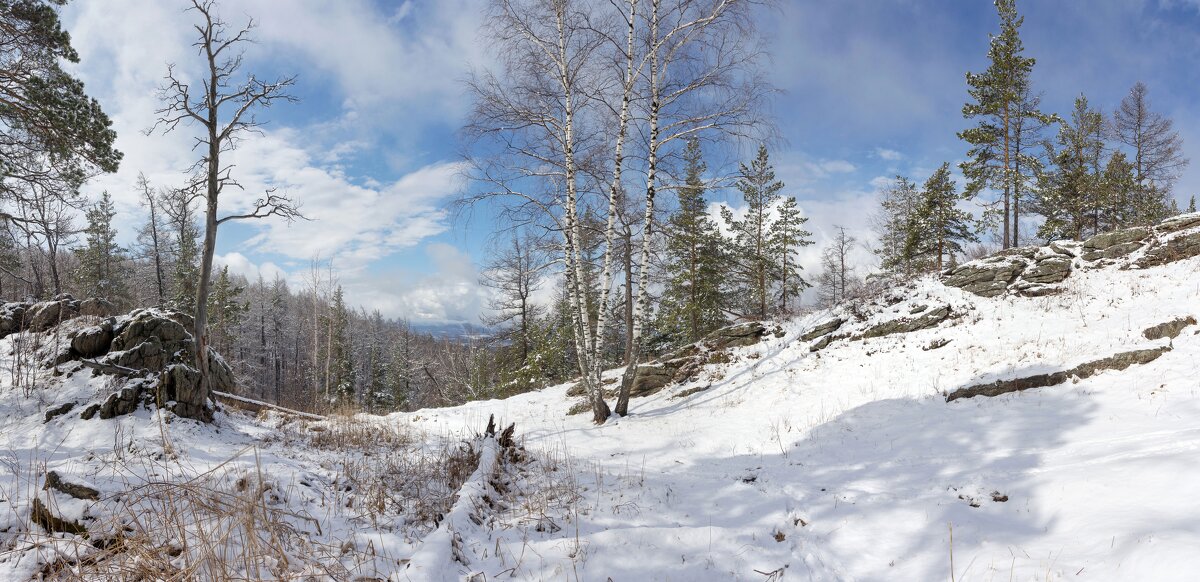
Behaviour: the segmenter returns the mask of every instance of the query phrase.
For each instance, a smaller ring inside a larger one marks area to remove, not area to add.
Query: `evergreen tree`
[[[236,331],[250,309],[249,302],[243,302],[239,300],[246,287],[238,284],[230,278],[228,266],[224,266],[218,274],[208,299],[208,307],[212,317],[210,329],[213,347],[228,359],[232,356],[232,348],[237,342]]]
[[[916,219],[919,212],[922,199],[916,184],[906,177],[898,176],[883,190],[879,211],[874,220],[876,233],[880,243],[874,252],[879,257],[881,267],[887,274],[904,277],[910,276],[921,270],[905,252],[909,229]]]
[[[332,338],[331,345],[333,364],[333,377],[331,383],[336,403],[351,405],[355,404],[355,390],[356,378],[349,332],[350,314],[345,303],[342,286],[336,288],[333,298],[332,313]]]
[[[741,176],[736,185],[742,196],[747,208],[745,217],[741,220],[735,220],[729,207],[722,208],[722,216],[727,227],[733,235],[730,268],[734,296],[743,302],[739,307],[742,315],[759,319],[767,319],[773,278],[776,272],[771,244],[771,210],[778,201],[784,184],[776,179],[765,146],[760,145],[756,159],[748,166],[741,164],[740,168]]]
[[[949,163],[944,163],[926,182],[921,192],[922,199],[919,212],[911,216],[907,230],[904,255],[909,260],[923,264],[939,271],[956,255],[963,252],[962,243],[978,240],[972,231],[970,214],[957,208],[957,203],[961,198],[956,191],[956,185],[950,178]]]
[[[804,226],[809,218],[802,215],[797,200],[793,197],[785,197],[776,209],[777,216],[770,226],[768,237],[769,251],[773,259],[772,265],[778,285],[779,309],[781,313],[790,313],[792,303],[803,291],[811,286],[799,273],[801,268],[794,256],[796,248],[813,244],[811,232],[804,230]]]
[[[85,229],[86,245],[77,251],[80,265],[77,277],[81,292],[86,296],[105,298],[118,304],[124,303],[128,298],[124,263],[125,259],[124,250],[116,242],[117,231],[112,223],[116,213],[115,206],[108,192],[104,190],[100,200],[85,213],[87,224]]]
[[[1026,119],[1035,124],[1047,124],[1051,118],[1037,110],[1037,102],[1029,92],[1030,75],[1036,59],[1023,56],[1023,44],[1018,33],[1024,19],[1018,14],[1014,0],[994,0],[1001,26],[1000,35],[992,35],[988,55],[990,65],[983,74],[967,73],[968,92],[972,100],[962,108],[963,116],[969,120],[978,120],[978,125],[959,133],[959,138],[969,143],[968,160],[960,165],[968,181],[965,196],[972,199],[985,189],[992,188],[1000,193],[1000,200],[990,205],[988,214],[1002,220],[1001,231],[1004,249],[1013,244],[1015,226],[1019,220],[1015,196],[1019,193],[1022,176],[1017,170],[1022,157],[1017,146],[1025,141],[1018,137]]]
[[[1055,168],[1041,177],[1036,210],[1046,218],[1037,235],[1047,240],[1062,238],[1081,240],[1090,233],[1096,232],[1097,219],[1102,203],[1099,198],[1100,186],[1099,158],[1104,150],[1099,131],[1103,126],[1103,115],[1089,107],[1086,97],[1081,95],[1076,99],[1071,121],[1060,126],[1056,149],[1047,144]]]
[[[199,246],[197,242],[199,230],[196,224],[196,211],[193,204],[194,196],[184,190],[167,190],[162,197],[163,209],[169,219],[173,240],[173,264],[171,280],[174,289],[170,302],[171,307],[190,314],[195,312],[199,273]]]
[[[1196,199],[1195,195],[1190,196],[1189,204],[1186,211],[1189,213],[1193,213],[1197,212]]]
[[[683,186],[678,190],[679,207],[669,218],[664,228],[666,262],[665,260],[666,282],[659,314],[658,329],[671,334],[681,345],[697,341],[710,332],[725,325],[726,321],[722,308],[723,302],[720,286],[723,273],[722,238],[714,221],[709,218],[705,197],[706,187],[703,176],[706,168],[698,140],[690,140],[684,152],[685,178]]]
[[[417,377],[418,369],[415,338],[408,321],[402,321],[393,343],[387,370],[392,395],[390,399],[395,410],[405,410],[414,399],[418,386],[418,381]]]
[[[1110,157],[1097,181],[1097,199],[1099,211],[1097,215],[1096,230],[1100,232],[1112,231],[1139,222],[1137,202],[1141,188],[1136,180],[1135,169],[1123,152],[1115,151]]]

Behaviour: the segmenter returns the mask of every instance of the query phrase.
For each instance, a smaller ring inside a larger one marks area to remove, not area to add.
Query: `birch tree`
[[[611,414],[600,385],[601,358],[608,314],[606,307],[611,285],[616,207],[624,161],[624,150],[634,84],[640,64],[634,51],[637,0],[610,3],[612,10],[605,12],[591,4],[574,0],[494,0],[490,6],[486,33],[502,55],[501,74],[490,71],[475,73],[469,84],[477,102],[467,132],[476,142],[499,149],[499,154],[475,157],[475,178],[495,186],[498,190],[468,199],[468,203],[495,196],[506,198],[506,216],[519,223],[538,223],[561,236],[561,265],[564,275],[577,363],[592,406],[594,423],[603,423]],[[588,279],[583,259],[583,218],[588,210],[589,187],[608,200],[593,211],[603,217],[603,257],[600,277]],[[593,285],[599,286],[595,319],[588,301]],[[596,177],[603,173],[612,177],[605,181]],[[615,125],[613,134],[603,129]]]
[[[646,61],[640,84],[643,97],[645,141],[642,145],[646,155],[642,245],[638,262],[638,287],[632,330],[632,350],[623,375],[615,412],[621,415],[627,415],[630,391],[636,379],[643,350],[642,341],[649,309],[648,288],[656,199],[660,185],[659,165],[669,152],[681,150],[690,138],[719,139],[732,136],[746,137],[763,126],[759,113],[770,88],[758,72],[760,56],[750,10],[757,3],[746,0],[645,0],[643,41]]]
[[[242,45],[250,41],[251,21],[244,27],[231,32],[216,13],[215,3],[211,0],[192,0],[190,10],[196,13],[199,22],[193,25],[198,37],[194,44],[204,64],[199,91],[195,91],[185,76],[171,64],[159,96],[163,102],[156,125],[164,132],[174,131],[181,125],[197,125],[202,129],[195,145],[204,153],[192,168],[194,178],[187,189],[199,193],[205,204],[205,225],[197,287],[194,333],[200,382],[194,406],[199,410],[204,408],[209,394],[209,375],[208,297],[212,278],[218,226],[230,221],[275,216],[290,220],[299,216],[296,206],[286,197],[269,190],[245,212],[220,216],[219,200],[226,187],[242,188],[232,175],[232,165],[221,162],[221,156],[233,150],[241,138],[259,131],[262,123],[256,116],[257,112],[278,102],[295,100],[287,91],[294,83],[294,76],[265,82],[252,74],[242,75]]]

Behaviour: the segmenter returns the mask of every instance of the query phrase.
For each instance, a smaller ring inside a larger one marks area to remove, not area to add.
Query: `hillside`
[[[253,416],[224,406],[210,426],[144,406],[114,418],[82,420],[74,412],[46,419],[46,411],[111,392],[111,376],[59,376],[22,360],[21,338],[53,337],[56,331],[15,333],[1,340],[0,427],[0,578],[63,577],[124,579],[134,572],[156,575],[418,580],[1069,580],[1188,580],[1200,567],[1200,510],[1191,500],[1200,488],[1199,328],[1186,318],[1200,316],[1200,215],[1189,215],[1160,226],[1098,240],[1015,251],[887,291],[882,296],[791,320],[753,346],[732,348],[685,380],[631,402],[631,416],[593,427],[587,415],[567,415],[575,401],[567,384],[511,398],[381,417],[310,420],[274,410]],[[517,445],[480,435],[493,414],[500,428],[515,424]]]

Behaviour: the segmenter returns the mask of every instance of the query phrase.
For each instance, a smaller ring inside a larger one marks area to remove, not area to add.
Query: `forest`
[[[222,20],[212,0],[193,0],[196,63],[207,71],[204,83],[191,84],[164,63],[155,134],[195,131],[198,147],[186,183],[153,183],[144,177],[126,186],[141,198],[142,215],[121,216],[108,193],[86,196],[88,181],[116,170],[123,161],[107,113],[70,72],[79,58],[62,28],[56,0],[20,0],[0,5],[0,137],[3,178],[0,194],[0,296],[7,300],[100,297],[122,311],[158,306],[194,315],[196,336],[233,366],[241,394],[303,410],[409,410],[507,396],[578,378],[590,396],[595,423],[610,417],[599,374],[628,364],[613,411],[624,415],[637,365],[735,322],[778,318],[877,294],[882,289],[1011,247],[1090,236],[1195,211],[1195,197],[1182,206],[1174,185],[1189,161],[1171,119],[1152,107],[1150,87],[1138,82],[1119,103],[1092,103],[1081,91],[1070,112],[1046,112],[1019,32],[1024,21],[1014,0],[996,0],[996,30],[987,41],[986,68],[966,73],[961,139],[967,159],[946,161],[929,176],[897,176],[879,191],[872,240],[859,240],[842,228],[821,250],[820,271],[802,270],[796,253],[815,242],[800,201],[776,175],[770,154],[782,148],[768,105],[775,91],[763,74],[769,57],[755,20],[773,3],[711,0],[488,1],[483,35],[502,57],[463,81],[473,107],[462,129],[467,183],[451,209],[464,218],[483,205],[496,212],[492,252],[478,272],[492,299],[481,323],[488,333],[459,336],[433,335],[403,319],[360,307],[340,286],[336,257],[313,257],[309,269],[282,278],[249,280],[214,263],[219,225],[244,220],[321,221],[285,192],[265,191],[248,211],[230,214],[220,204],[222,191],[239,187],[236,167],[221,159],[293,99],[294,76],[264,81],[238,57],[256,31],[245,22]],[[857,261],[854,249],[869,249],[875,262]]]

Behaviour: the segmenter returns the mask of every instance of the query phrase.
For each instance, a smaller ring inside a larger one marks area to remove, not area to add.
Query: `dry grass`
[[[314,470],[281,474],[263,469],[258,447],[248,447],[219,465],[200,471],[186,469],[187,462],[172,457],[129,454],[106,462],[102,474],[90,478],[111,493],[88,505],[85,535],[49,533],[26,518],[22,531],[6,532],[0,559],[35,560],[42,579],[71,580],[142,580],[375,579],[403,563],[403,556],[386,556],[386,550],[361,541],[370,531],[394,534],[413,544],[435,529],[456,499],[459,490],[479,464],[479,447],[471,441],[435,443],[405,425],[363,417],[340,417],[317,423],[288,419],[264,446],[275,456],[295,457],[297,469],[310,465]],[[62,494],[41,490],[46,467],[31,460],[20,463],[28,485],[20,496],[27,507],[36,497],[55,515],[65,515],[54,500],[70,500]]]

